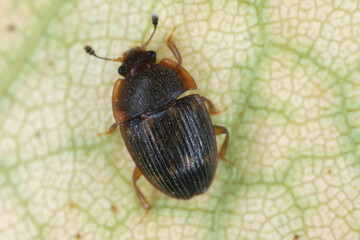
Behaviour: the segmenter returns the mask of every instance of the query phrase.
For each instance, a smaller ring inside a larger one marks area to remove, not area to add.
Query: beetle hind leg
[[[143,223],[142,222],[148,215],[151,208],[151,206],[145,197],[140,190],[137,185],[137,181],[138,181],[142,174],[140,170],[136,167],[135,167],[132,178],[133,178],[133,184],[138,197],[143,207],[144,208],[146,209],[146,213],[145,214],[142,218],[139,223]]]
[[[228,146],[229,140],[229,133],[227,129],[227,128],[221,126],[215,125],[213,125],[213,130],[214,128],[215,135],[224,134],[225,134],[225,139],[222,146],[221,147],[219,154],[219,156],[223,161],[227,162],[232,165],[235,166],[235,163],[234,163],[230,161],[226,158],[225,157]]]
[[[167,44],[167,45],[173,54],[180,65],[182,64],[182,59],[180,54],[174,42],[172,41],[173,35],[176,29],[176,27],[174,27],[172,31],[168,37],[166,42]]]

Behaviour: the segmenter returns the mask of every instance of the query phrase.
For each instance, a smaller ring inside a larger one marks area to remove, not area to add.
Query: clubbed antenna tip
[[[84,49],[88,54],[92,55],[95,55],[95,52],[91,46],[87,45],[85,47],[84,45]]]
[[[154,26],[155,24],[155,27],[158,23],[159,17],[157,13],[153,13],[152,16],[152,22]]]
[[[152,24],[154,25],[154,29],[149,39],[148,40],[142,47],[143,50],[146,50],[146,48],[152,38],[154,34],[155,33],[159,18],[158,14],[154,13],[152,15]]]
[[[123,58],[119,57],[119,58],[112,59],[104,57],[100,57],[96,55],[98,54],[96,54],[94,49],[90,46],[89,45],[85,45],[84,48],[84,49],[88,54],[92,55],[97,58],[109,61],[122,62],[123,62]]]

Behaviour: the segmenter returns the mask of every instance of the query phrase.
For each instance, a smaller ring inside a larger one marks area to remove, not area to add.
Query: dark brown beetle
[[[156,53],[152,51],[145,51],[155,32],[159,17],[153,13],[152,20],[154,30],[148,41],[142,46],[131,49],[123,54],[123,58],[111,59],[97,56],[94,50],[89,46],[85,46],[86,52],[101,59],[122,62],[118,72],[126,79],[118,79],[113,90],[112,103],[115,122],[105,134],[113,132],[118,124],[128,150],[136,165],[133,174],[133,184],[142,206],[148,211],[152,208],[136,184],[139,178],[144,175],[151,184],[167,195],[179,199],[187,199],[205,192],[209,187],[215,175],[218,154],[215,134],[226,134],[225,140],[221,148],[219,156],[224,158],[229,139],[229,134],[226,128],[219,126],[213,126],[208,112],[203,102],[207,103],[211,114],[217,113],[211,101],[196,94],[191,95],[178,99],[181,94],[188,90],[196,89],[197,85],[192,77],[181,65],[182,59],[172,39],[175,28],[168,38],[167,45],[175,56],[177,62],[165,58],[156,64]]]

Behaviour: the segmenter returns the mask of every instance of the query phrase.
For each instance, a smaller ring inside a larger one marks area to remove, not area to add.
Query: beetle
[[[185,91],[197,89],[197,85],[192,77],[182,66],[182,61],[180,53],[172,40],[175,28],[168,37],[166,43],[178,62],[165,58],[156,64],[156,51],[146,51],[147,47],[156,30],[158,22],[158,14],[152,14],[153,31],[147,42],[141,46],[133,48],[123,53],[122,57],[112,59],[98,56],[92,47],[86,45],[84,48],[87,53],[98,58],[122,63],[117,72],[125,78],[118,79],[114,86],[112,97],[112,106],[115,122],[104,135],[111,133],[119,126],[123,139],[130,154],[136,165],[132,177],[135,190],[142,205],[146,210],[145,217],[152,207],[138,187],[137,182],[142,175],[157,189],[169,196],[178,199],[189,199],[196,195],[204,193],[210,187],[215,175],[218,156],[224,158],[229,141],[229,132],[225,127],[213,125],[209,115],[218,113],[210,99],[194,94],[179,98]],[[216,139],[216,134],[225,134],[225,139],[218,155]],[[208,111],[204,103],[208,104]]]

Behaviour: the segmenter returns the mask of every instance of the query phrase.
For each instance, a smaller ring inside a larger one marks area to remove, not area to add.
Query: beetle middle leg
[[[215,115],[220,113],[226,110],[226,108],[221,110],[216,110],[216,108],[214,104],[213,105],[212,101],[207,98],[203,97],[201,97],[201,100],[206,103],[207,103],[207,106],[208,104],[210,114],[214,114]]]
[[[180,54],[174,42],[172,41],[173,35],[176,29],[176,27],[174,27],[172,31],[168,37],[166,42],[167,44],[167,45],[173,54],[180,65],[182,64],[182,59]]]
[[[114,123],[109,127],[108,131],[101,133],[96,134],[99,136],[101,136],[111,134],[115,131],[117,126],[121,124],[116,122]]]
[[[144,216],[141,220],[140,223],[146,218],[149,213],[151,206],[147,200],[138,187],[137,184],[138,179],[140,178],[142,174],[140,170],[136,167],[135,168],[133,174],[133,184],[138,197],[144,209],[145,207],[146,211],[146,212]]]

